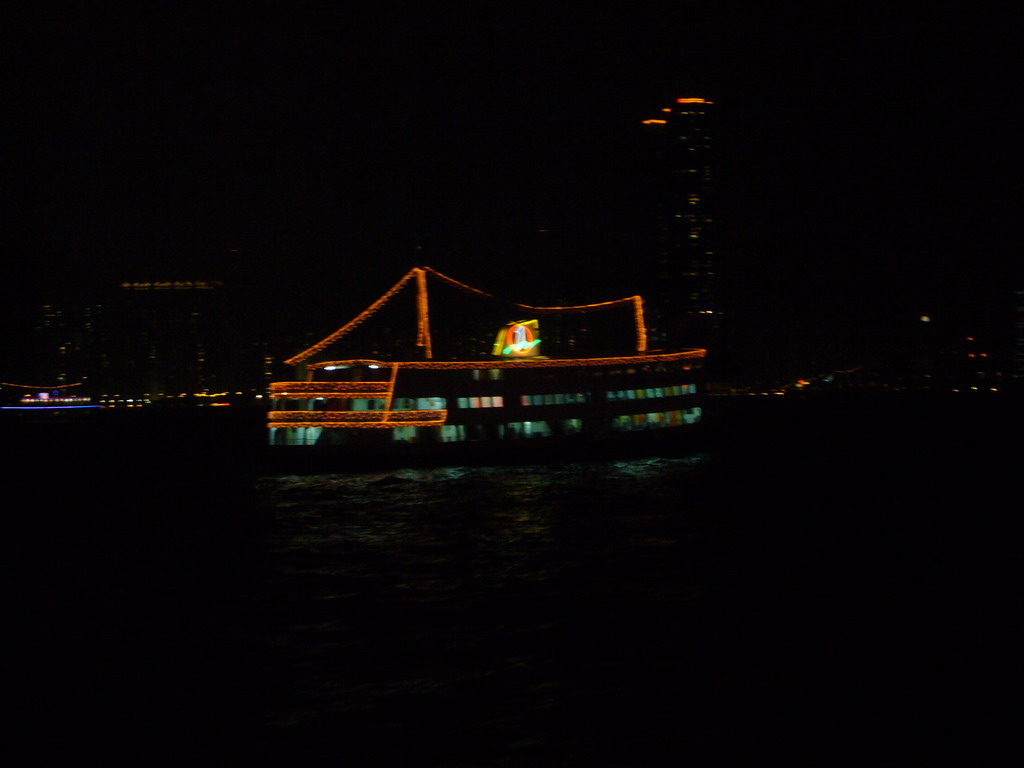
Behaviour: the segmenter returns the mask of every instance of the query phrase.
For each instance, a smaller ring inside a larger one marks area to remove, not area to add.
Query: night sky
[[[1019,25],[976,5],[938,3],[920,13],[894,9],[892,3],[624,3],[605,7],[529,2],[458,4],[373,2],[354,10],[336,3],[141,2],[43,10],[8,25],[14,36],[7,72],[5,251],[8,257],[7,312],[70,289],[85,292],[128,279],[224,279],[249,296],[253,323],[327,333],[418,262],[527,303],[599,300],[636,292],[645,255],[631,249],[629,188],[620,181],[642,120],[682,95],[714,100],[721,290],[736,342],[761,361],[778,355],[810,367],[864,363],[926,313],[952,326],[997,334],[1007,326],[1013,288],[1023,288],[1019,254]]]

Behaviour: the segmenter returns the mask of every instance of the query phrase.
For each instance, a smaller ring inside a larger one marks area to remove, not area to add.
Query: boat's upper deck
[[[362,368],[385,370],[395,368],[411,370],[458,370],[487,369],[573,368],[602,366],[655,364],[685,360],[702,360],[707,351],[698,347],[669,352],[654,351],[650,353],[642,353],[609,357],[577,358],[547,358],[541,357],[510,359],[496,358],[472,360],[446,361],[442,360],[386,361],[363,359],[324,361],[309,364],[305,367],[310,373],[322,371],[329,372]]]

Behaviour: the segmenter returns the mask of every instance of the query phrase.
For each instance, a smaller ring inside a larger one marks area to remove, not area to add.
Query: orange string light
[[[331,394],[337,397],[355,397],[383,395],[390,391],[390,386],[388,382],[274,382],[270,384],[270,393],[282,395],[286,393],[305,394]]]
[[[271,411],[268,415],[268,420],[282,422],[304,421],[315,422],[343,422],[350,423],[392,421],[401,422],[416,422],[426,419],[439,419],[443,421],[447,414],[447,409],[434,409],[433,410],[381,411]]]
[[[398,370],[398,366],[393,364],[389,381],[385,406],[385,411],[390,412],[392,406],[393,392]]]
[[[432,351],[429,327],[429,311],[427,294],[426,273],[422,268],[415,268],[417,287],[417,315],[418,331],[416,345],[424,348],[425,356],[428,360],[432,358]]]
[[[634,321],[636,332],[636,346],[637,352],[644,352],[647,348],[647,335],[643,311],[643,299],[638,295],[632,297],[634,313]]]
[[[296,365],[304,361],[346,334],[359,325],[383,306],[391,298],[402,289],[409,280],[414,276],[415,270],[411,270],[402,277],[396,284],[355,318],[324,339],[289,359],[285,360],[285,364]]]
[[[0,382],[0,386],[4,386],[37,390],[50,390],[63,389],[80,386],[85,382],[78,382],[70,384],[62,384],[42,386],[28,385],[4,382]]]
[[[604,302],[569,306],[536,306],[513,302],[508,302],[516,307],[533,313],[546,314],[580,313],[590,311],[597,311],[619,307],[632,303],[634,308],[634,318],[636,326],[637,340],[637,352],[646,351],[646,329],[644,325],[642,306],[642,296],[632,296],[626,298]],[[445,275],[429,267],[422,267],[423,271],[455,287],[468,292],[491,299],[497,299],[493,295],[467,285]]]
[[[502,301],[491,294],[456,280],[429,267],[417,267],[412,269],[384,294],[352,320],[319,342],[285,361],[288,365],[298,365],[344,336],[371,316],[404,287],[409,280],[415,277],[417,284],[417,346],[423,346],[427,360],[432,359],[432,349],[429,328],[429,309],[427,297],[426,276],[428,275],[470,294],[497,301]],[[611,309],[629,304],[633,305],[636,330],[636,351],[641,352],[646,351],[646,329],[644,325],[641,296],[632,296],[621,299],[582,305],[545,307],[505,301],[509,305],[532,313],[549,314],[578,313]]]
[[[339,422],[268,422],[268,428],[288,428],[311,427],[327,429],[336,429],[387,428],[416,426],[443,426],[445,423],[444,419],[436,420],[409,422],[397,422],[393,421],[379,422],[361,422],[357,423]]]
[[[628,297],[621,299],[591,304],[568,306],[536,306],[513,302],[504,302],[518,308],[534,312],[555,314],[560,313],[584,312],[592,310],[610,309],[631,302],[636,297]],[[491,294],[464,284],[429,267],[422,267],[425,272],[457,288],[470,293],[494,300],[501,301]]]
[[[407,426],[439,426],[445,424],[447,413],[446,408],[436,410],[402,411],[330,411],[319,412],[299,411],[273,411],[268,414],[268,428],[285,428],[312,427],[333,429],[370,428],[387,428]]]

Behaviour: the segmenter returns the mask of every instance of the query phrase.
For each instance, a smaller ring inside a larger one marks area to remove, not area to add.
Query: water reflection
[[[339,728],[362,750],[365,736],[397,728],[428,742],[446,734],[448,750],[489,736],[503,740],[511,754],[543,747],[556,751],[568,748],[545,712],[564,720],[597,681],[584,660],[597,648],[609,653],[649,622],[670,602],[692,603],[702,591],[694,582],[673,583],[681,571],[670,564],[682,542],[678,504],[665,505],[708,459],[702,456],[557,466],[404,470],[369,474],[265,477],[259,487],[273,508],[271,603],[258,639],[277,669],[275,695],[268,697],[266,717],[279,736],[316,733],[314,741]],[[604,664],[603,676],[623,665],[637,669],[634,650]]]

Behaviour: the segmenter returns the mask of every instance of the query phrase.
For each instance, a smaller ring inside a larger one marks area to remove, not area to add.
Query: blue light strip
[[[82,406],[0,406],[0,410],[59,410],[78,409],[85,408],[89,409],[102,407],[98,405],[84,405]]]

